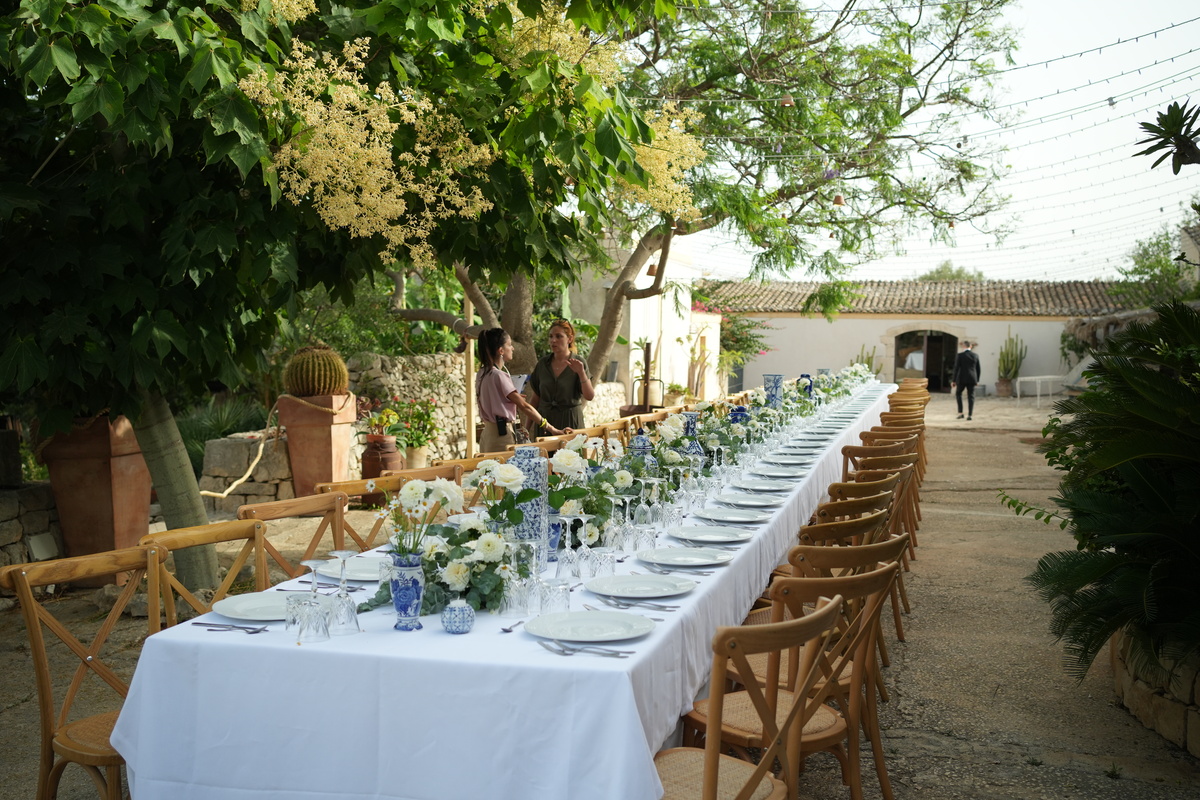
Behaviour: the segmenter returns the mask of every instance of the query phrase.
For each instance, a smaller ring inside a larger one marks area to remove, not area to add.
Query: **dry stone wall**
[[[17,489],[0,490],[0,566],[61,557],[64,553],[62,536],[52,490],[48,481],[39,481],[25,484]]]
[[[1200,757],[1200,656],[1194,654],[1182,663],[1172,664],[1170,671],[1150,676],[1141,675],[1128,661],[1129,642],[1122,634],[1117,634],[1110,643],[1110,653],[1114,675],[1115,689],[1123,704],[1143,725],[1195,756]]]
[[[397,357],[366,353],[348,359],[351,390],[361,397],[408,400],[429,397],[436,401],[435,419],[440,433],[430,445],[429,458],[460,458],[465,456],[468,431],[464,415],[466,400],[465,355],[456,353]]]

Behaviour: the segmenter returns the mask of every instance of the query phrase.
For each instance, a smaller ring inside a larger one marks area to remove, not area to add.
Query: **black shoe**
[[[968,416],[967,419],[969,421],[973,420],[972,419],[972,417]]]
[[[960,413],[957,417],[959,419],[963,419],[964,417],[964,415]]]

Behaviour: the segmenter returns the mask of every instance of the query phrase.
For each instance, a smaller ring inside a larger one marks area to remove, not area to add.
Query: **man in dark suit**
[[[968,404],[967,419],[971,420],[973,416],[974,398],[974,390],[981,377],[981,368],[979,358],[972,350],[972,343],[965,340],[961,342],[963,349],[956,357],[951,384],[954,389],[958,408],[958,418],[963,419],[963,402],[961,397],[965,388],[968,396]]]

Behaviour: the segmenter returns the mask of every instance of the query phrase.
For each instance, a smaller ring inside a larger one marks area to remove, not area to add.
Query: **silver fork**
[[[620,650],[591,645],[573,645],[567,644],[559,640],[551,640],[554,644],[565,652],[572,654],[582,652],[609,657],[622,658],[626,658],[630,654],[636,653],[636,651],[630,650]]]
[[[614,598],[603,596],[599,596],[600,601],[612,607],[624,610],[635,608],[643,608],[660,611],[670,612],[678,610],[681,607],[677,605],[659,604],[642,601],[635,601],[619,600]]]
[[[269,628],[266,626],[256,627],[231,624],[196,622],[192,622],[193,625],[206,627],[210,631],[229,631],[238,630],[250,634],[256,634],[266,632]]]
[[[706,570],[690,570],[686,571],[666,569],[655,565],[645,564],[645,568],[652,573],[662,575],[681,575],[710,576],[714,572]]]
[[[601,611],[604,609],[600,609],[585,603],[583,606],[586,610],[595,611]],[[663,618],[658,618],[654,617],[646,616],[646,618],[657,622],[662,622],[666,620]]]

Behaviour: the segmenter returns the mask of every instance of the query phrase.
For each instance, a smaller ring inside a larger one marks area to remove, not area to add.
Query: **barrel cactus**
[[[301,397],[346,394],[348,390],[349,376],[346,364],[338,353],[325,343],[301,348],[295,352],[285,367],[283,378],[285,391],[291,395]]]

